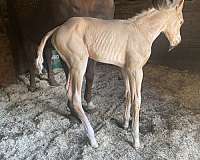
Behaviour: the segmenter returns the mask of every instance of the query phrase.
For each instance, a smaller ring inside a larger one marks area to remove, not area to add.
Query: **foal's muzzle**
[[[170,52],[177,46],[181,43],[181,40],[179,41],[172,45],[173,44],[170,44],[168,52]]]
[[[168,52],[170,52],[177,46],[171,46],[170,44]]]

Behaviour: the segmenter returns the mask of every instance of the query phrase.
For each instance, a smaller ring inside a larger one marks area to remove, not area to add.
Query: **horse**
[[[26,67],[30,74],[30,85],[29,89],[33,92],[36,88],[35,77],[35,68],[34,63],[38,46],[44,34],[49,30],[61,24],[67,20],[71,17],[76,16],[83,16],[96,17],[104,19],[113,19],[114,15],[115,6],[114,5],[114,0],[57,0],[59,1],[51,0],[7,0],[7,4],[9,19],[9,38],[11,42],[13,50],[15,62],[15,66],[20,73],[27,71],[21,70]],[[85,93],[84,97],[89,107],[94,107],[94,106],[91,100],[93,79],[94,79],[94,74],[96,63],[90,59],[88,62],[87,70],[85,75],[86,79],[86,84]],[[53,76],[53,71],[51,65],[51,44],[49,43],[45,51],[45,59],[47,63],[48,79],[50,85],[54,86],[58,85],[55,80]],[[63,67],[67,79],[68,69],[63,62]]]
[[[36,60],[36,65],[40,73],[41,73],[43,66],[42,67],[43,59],[43,49],[48,39],[51,37],[51,41],[53,45],[58,52],[60,56],[67,65],[69,69],[69,73],[66,87],[69,104],[74,108],[79,118],[83,124],[92,147],[99,147],[95,137],[94,131],[82,107],[81,100],[81,90],[83,78],[87,66],[87,62],[89,58],[99,62],[110,64],[120,67],[123,72],[123,74],[127,90],[127,95],[129,99],[129,103],[126,107],[124,117],[124,126],[127,128],[129,124],[131,106],[133,111],[132,122],[132,128],[131,132],[134,140],[134,146],[136,149],[140,147],[139,132],[139,115],[141,104],[141,88],[143,77],[143,67],[148,60],[151,54],[151,46],[155,39],[163,32],[170,44],[170,49],[178,45],[181,41],[181,35],[180,30],[184,21],[182,12],[184,4],[184,0],[178,0],[174,1],[166,0],[153,0],[153,7],[134,17],[124,20],[107,20],[85,17],[73,17],[63,24],[55,28],[47,33],[42,40],[38,48],[38,56]]]

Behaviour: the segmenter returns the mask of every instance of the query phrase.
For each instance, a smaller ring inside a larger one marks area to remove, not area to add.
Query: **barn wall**
[[[140,13],[141,11],[149,8],[150,6],[151,8],[151,0],[115,0],[115,6],[116,4],[115,10],[116,8],[115,13],[115,18],[118,19],[126,19],[132,17],[136,15],[136,13]]]
[[[0,35],[0,58],[1,56],[0,61],[0,87],[3,86],[5,86],[11,83],[15,82],[15,72],[13,63],[13,59],[8,39],[5,35]]]
[[[0,1],[0,87],[5,86],[11,83],[15,82],[16,78],[14,66],[13,62],[13,58],[11,50],[9,41],[6,32],[7,34],[6,27],[6,18],[5,5],[5,1],[1,0]]]
[[[185,1],[184,12],[184,16],[185,22],[182,28],[182,43],[173,51],[169,53],[168,52],[168,45],[169,45],[164,35],[159,36],[159,37],[155,42],[153,46],[153,50],[151,58],[151,61],[154,63],[165,64],[169,66],[175,67],[183,69],[187,69],[200,70],[200,62],[199,64],[200,58],[200,19],[199,21],[200,13],[200,1],[198,0],[187,0]],[[116,12],[115,17],[118,18],[122,18],[122,19],[134,16],[136,13],[141,12],[141,10],[148,8],[151,6],[151,0],[116,0]]]

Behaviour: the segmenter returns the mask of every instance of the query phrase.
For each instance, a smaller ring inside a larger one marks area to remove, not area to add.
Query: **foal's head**
[[[180,30],[183,23],[184,22],[183,15],[182,11],[183,9],[184,0],[154,0],[153,3],[154,7],[159,10],[165,10],[169,16],[168,15],[168,20],[164,29],[164,31],[163,31],[170,43],[171,48],[170,49],[170,50],[174,48],[176,46],[181,42],[181,37]]]

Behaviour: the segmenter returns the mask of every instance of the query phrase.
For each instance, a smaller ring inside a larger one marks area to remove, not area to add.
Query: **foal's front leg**
[[[143,77],[143,72],[142,68],[140,69],[138,69],[131,73],[129,77],[130,86],[131,94],[131,100],[133,108],[133,112],[132,127],[132,132],[134,139],[135,147],[136,149],[140,147],[139,132],[139,115],[141,103],[141,88]]]
[[[143,71],[144,70],[140,69],[136,71],[135,76],[135,88],[136,86],[135,90],[136,88],[135,96],[135,100],[134,115],[133,120],[134,118],[134,124],[132,126],[134,127],[135,143],[135,148],[139,148],[140,147],[139,132],[139,115],[141,104],[141,88],[143,77]]]

